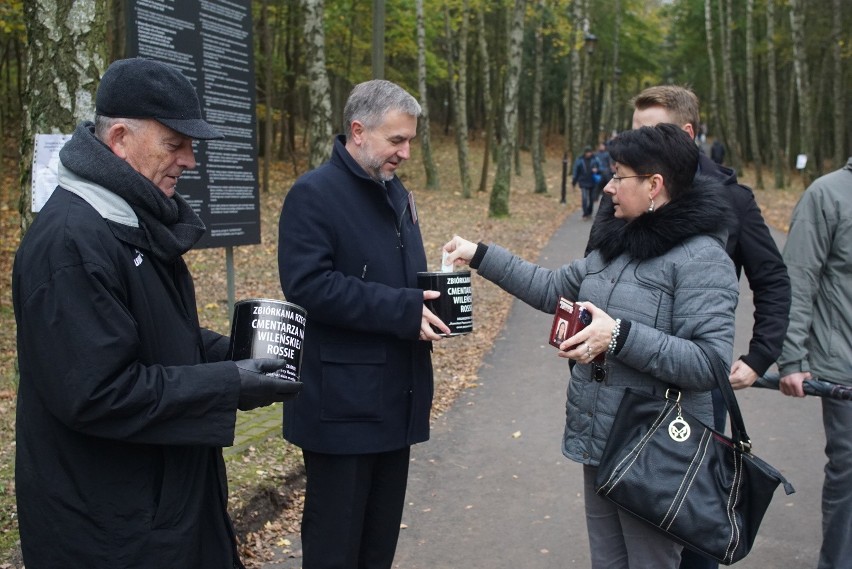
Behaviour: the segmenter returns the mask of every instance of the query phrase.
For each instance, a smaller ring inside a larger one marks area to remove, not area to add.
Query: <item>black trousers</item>
[[[303,554],[303,569],[391,569],[399,534],[408,476],[410,447],[399,450],[384,453],[357,455],[333,455],[303,451],[306,474],[306,489],[301,531]]]

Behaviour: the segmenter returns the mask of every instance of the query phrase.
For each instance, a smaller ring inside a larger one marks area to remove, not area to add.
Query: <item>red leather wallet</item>
[[[592,317],[590,312],[584,308],[561,296],[558,301],[549,339],[549,343],[558,348],[564,340],[576,334],[592,321]],[[602,352],[592,361],[600,363],[604,362],[604,355]],[[577,346],[572,346],[567,349],[572,349]]]

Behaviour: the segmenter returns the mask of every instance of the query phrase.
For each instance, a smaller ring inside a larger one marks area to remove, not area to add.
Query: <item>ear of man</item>
[[[112,125],[107,132],[106,138],[103,142],[107,145],[114,154],[126,161],[129,151],[129,138],[132,134],[129,125],[119,122]]]

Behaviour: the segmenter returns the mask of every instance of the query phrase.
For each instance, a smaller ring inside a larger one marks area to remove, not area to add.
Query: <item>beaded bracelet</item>
[[[615,324],[612,330],[611,339],[608,345],[607,354],[611,355],[614,354],[617,346],[618,337],[620,333],[621,319],[619,318],[615,320]]]

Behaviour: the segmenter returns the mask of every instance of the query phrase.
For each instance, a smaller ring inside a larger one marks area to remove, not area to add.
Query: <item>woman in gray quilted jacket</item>
[[[733,264],[725,251],[725,200],[718,195],[721,188],[715,181],[696,175],[699,149],[681,129],[670,123],[623,132],[609,146],[616,173],[603,190],[612,197],[615,212],[593,239],[591,254],[553,271],[523,260],[496,244],[473,243],[457,236],[445,245],[449,262],[466,263],[506,291],[543,312],[554,313],[560,296],[577,301],[593,316],[590,324],[561,343],[558,355],[575,361],[569,384],[563,455],[584,465],[585,505],[593,568],[677,568],[682,547],[594,493],[595,474],[618,407],[626,387],[662,396],[671,385],[682,391],[682,406],[705,424],[712,424],[711,387],[727,379],[732,355],[738,287]]]

